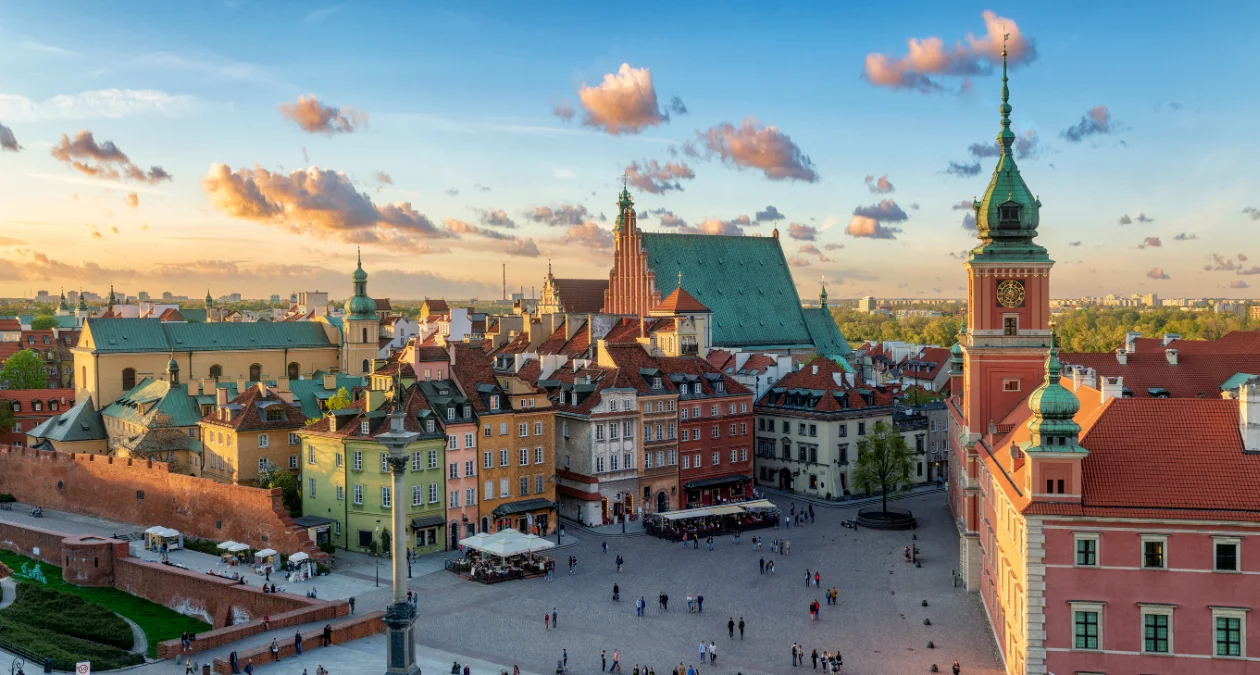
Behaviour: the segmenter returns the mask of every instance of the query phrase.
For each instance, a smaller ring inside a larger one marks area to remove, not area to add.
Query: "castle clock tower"
[[[1042,382],[1047,349],[1051,346],[1049,295],[1049,276],[1053,263],[1045,248],[1035,243],[1041,205],[1022,178],[1014,158],[1006,58],[1004,46],[1001,114],[1000,155],[984,196],[973,204],[980,244],[970,251],[965,267],[968,278],[968,301],[966,329],[959,336],[962,371],[962,391],[954,391],[951,403],[951,433],[950,502],[960,533],[960,572],[969,590],[977,590],[980,577],[979,529],[982,515],[979,511],[978,442],[993,442],[987,435]]]

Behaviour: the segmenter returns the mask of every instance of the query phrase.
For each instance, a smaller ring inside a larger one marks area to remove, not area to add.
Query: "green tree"
[[[354,402],[349,392],[346,388],[343,387],[338,389],[337,394],[327,401],[327,411],[332,411],[344,409],[351,407]]]
[[[853,477],[854,484],[860,490],[870,493],[878,491],[882,497],[882,510],[886,513],[889,494],[897,495],[909,483],[912,469],[912,454],[904,439],[894,426],[879,421],[874,426],[870,434],[858,442],[858,456]]]
[[[6,399],[0,399],[0,430],[7,431],[11,431],[16,420],[12,410],[12,405],[10,401]]]
[[[32,330],[49,330],[58,326],[59,325],[57,320],[54,316],[48,315],[39,315],[32,319],[30,324]]]
[[[8,358],[0,369],[0,381],[8,381],[10,389],[42,389],[48,387],[48,378],[38,353],[32,350],[21,350]]]
[[[281,488],[283,503],[293,517],[302,516],[302,501],[299,489],[300,484],[297,478],[293,473],[272,466],[260,472],[257,481],[260,488]]]

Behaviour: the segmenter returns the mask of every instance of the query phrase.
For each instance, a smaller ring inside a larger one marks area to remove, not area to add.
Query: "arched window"
[[[135,387],[136,381],[136,371],[132,368],[127,368],[122,370],[122,389],[125,391],[129,391]]]
[[[250,366],[249,371],[249,377],[250,381],[256,382],[261,379],[261,366],[255,363]]]
[[[297,362],[293,362],[288,365],[287,374],[288,379],[295,380],[299,378],[300,372],[300,367]]]
[[[216,379],[222,377],[222,368],[220,364],[215,364],[210,366],[208,373],[209,378]]]
[[[368,359],[364,359],[362,362],[362,372],[366,373],[369,372],[370,363]]]
[[[362,337],[361,342],[366,344],[368,341],[368,329],[364,326],[361,333]]]

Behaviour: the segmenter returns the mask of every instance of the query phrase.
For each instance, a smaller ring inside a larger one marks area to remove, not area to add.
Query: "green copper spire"
[[[1024,449],[1029,452],[1088,452],[1077,443],[1081,429],[1073,418],[1081,407],[1078,398],[1061,384],[1061,365],[1055,340],[1053,323],[1051,324],[1050,337],[1051,344],[1045,363],[1045,379],[1043,384],[1029,396],[1029,407],[1034,417],[1029,423],[1030,445]]]
[[[376,302],[366,294],[367,274],[362,267],[361,254],[361,249],[358,255],[358,265],[352,276],[354,287],[354,295],[345,303],[346,318],[353,320],[376,320]]]
[[[628,189],[625,176],[623,176],[623,189],[619,196],[618,205],[618,214],[614,228],[614,232],[619,232],[626,222],[626,216],[627,210],[633,207],[633,201]]]
[[[60,300],[58,309],[64,311],[69,311],[69,309],[64,291],[64,287],[62,287],[60,295]]]
[[[81,287],[80,287],[78,298],[78,309],[84,312],[88,309],[85,301],[85,297]]]
[[[828,308],[828,296],[825,284],[821,284],[820,299],[820,307],[825,310]]]
[[[1037,234],[1040,203],[1025,183],[1015,162],[1015,135],[1011,130],[1011,111],[1006,49],[1004,44],[1003,53],[1002,102],[1000,106],[1001,128],[996,138],[1000,148],[1000,155],[988,187],[980,200],[973,200],[978,237],[983,242],[971,251],[970,259],[974,261],[1015,262],[1050,262],[1047,250],[1032,241]]]
[[[208,288],[207,290],[204,303],[206,308],[213,308],[214,304],[214,301]]]

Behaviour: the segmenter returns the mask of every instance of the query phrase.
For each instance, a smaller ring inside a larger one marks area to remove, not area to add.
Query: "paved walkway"
[[[0,610],[8,607],[16,600],[16,584],[11,577],[6,577],[0,580],[0,594],[3,594],[0,598]]]

